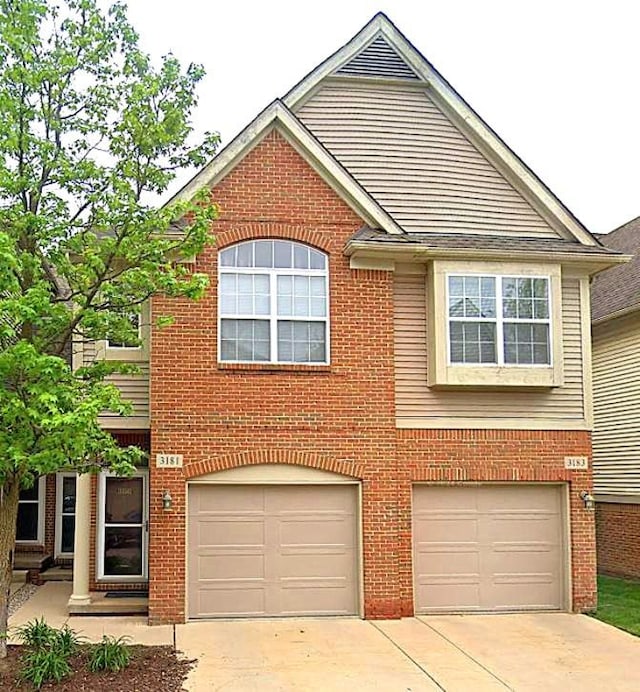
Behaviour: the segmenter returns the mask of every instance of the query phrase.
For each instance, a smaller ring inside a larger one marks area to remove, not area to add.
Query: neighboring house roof
[[[598,235],[600,242],[611,250],[634,256],[630,262],[612,268],[598,275],[594,280],[591,293],[592,299],[592,318],[593,322],[603,320],[640,309],[640,216],[607,234]]]

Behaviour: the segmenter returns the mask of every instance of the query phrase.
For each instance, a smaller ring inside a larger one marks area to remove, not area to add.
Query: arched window
[[[257,240],[240,243],[219,252],[219,320],[218,359],[223,362],[256,362],[325,364],[329,362],[328,305],[328,284],[327,255],[300,243],[281,240]]]

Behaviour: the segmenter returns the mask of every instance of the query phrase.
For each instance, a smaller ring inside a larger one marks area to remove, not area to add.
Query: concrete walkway
[[[186,657],[199,660],[187,682],[187,689],[199,692],[222,690],[229,692],[357,691],[418,692],[432,690],[488,692],[510,690],[560,692],[613,692],[640,689],[640,639],[585,616],[559,613],[551,614],[484,615],[419,617],[390,621],[365,621],[354,618],[193,622],[175,626],[148,627],[145,617],[69,617],[65,611],[71,585],[63,582],[48,582],[10,618],[10,628],[43,616],[53,626],[69,625],[90,641],[99,641],[103,634],[130,636],[133,643],[149,645],[172,645],[175,637],[177,647]]]
[[[148,627],[146,616],[68,616],[67,603],[73,586],[68,582],[48,582],[39,588],[35,595],[17,610],[9,620],[9,643],[20,643],[11,634],[11,630],[37,618],[44,617],[49,625],[58,628],[66,624],[90,642],[100,641],[104,633],[118,637],[124,635],[130,636],[132,643],[147,645],[173,645],[173,626]]]

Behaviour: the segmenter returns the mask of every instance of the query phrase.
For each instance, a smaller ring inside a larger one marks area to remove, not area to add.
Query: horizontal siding
[[[491,418],[497,420],[504,419],[528,421],[553,419],[570,428],[584,423],[579,279],[562,279],[563,297],[564,385],[560,387],[541,391],[528,391],[434,390],[427,387],[427,347],[426,280],[424,276],[399,273],[395,276],[394,293],[395,330],[396,414],[398,422],[419,419],[436,427],[439,419]],[[448,421],[444,426],[451,427]]]
[[[107,381],[114,384],[120,389],[123,400],[130,402],[133,407],[132,416],[149,419],[149,362],[133,362],[139,369],[139,374],[113,374],[108,377]],[[87,365],[95,361],[96,355],[96,346],[94,342],[86,341],[83,345],[83,364]],[[101,419],[110,419],[119,418],[116,414],[106,412],[101,415]]]
[[[546,222],[506,179],[442,113],[424,90],[397,85],[363,84],[355,80],[350,84],[329,82],[300,107],[296,115],[365,188],[407,231],[422,232],[496,234],[523,237],[558,237]]]
[[[593,358],[594,428],[593,441],[594,476],[595,489],[597,493],[619,495],[640,494],[640,318],[635,315],[593,327]]]

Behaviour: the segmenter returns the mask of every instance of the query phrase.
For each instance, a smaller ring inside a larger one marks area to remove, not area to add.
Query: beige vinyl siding
[[[133,409],[131,417],[139,419],[142,424],[145,420],[148,426],[149,418],[149,365],[148,361],[132,363],[139,368],[139,374],[112,374],[106,380],[116,385],[121,391],[123,400],[131,402]],[[85,341],[82,347],[82,362],[86,365],[94,362],[98,354],[95,342]],[[122,417],[106,411],[100,418],[102,423],[109,427],[115,427],[109,422],[122,421]]]
[[[594,411],[593,456],[595,492],[599,494],[628,495],[640,494],[640,315],[636,314],[593,327],[593,377]]]
[[[446,117],[423,88],[350,80],[328,82],[298,109],[296,114],[309,129],[406,231],[421,232],[495,234],[523,237],[558,237],[558,235],[507,180]]]
[[[558,388],[522,391],[516,388],[498,391],[469,390],[465,388],[450,390],[438,390],[427,387],[427,341],[426,276],[401,272],[396,274],[394,285],[395,337],[395,366],[396,414],[398,427],[455,427],[472,428],[503,427],[579,429],[586,427],[583,399],[582,364],[582,341],[580,311],[580,281],[576,278],[563,278],[562,283],[564,366],[564,384]]]

